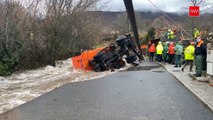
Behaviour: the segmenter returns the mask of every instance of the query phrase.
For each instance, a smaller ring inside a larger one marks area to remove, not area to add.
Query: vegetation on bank
[[[19,69],[33,69],[42,66],[46,65],[50,65],[55,66],[55,61],[58,60],[69,58],[69,57],[80,53],[81,49],[89,49],[93,47],[101,35],[96,32],[101,30],[98,26],[96,16],[99,14],[87,11],[96,9],[96,5],[98,2],[98,0],[82,0],[78,1],[66,0],[48,0],[44,1],[36,0],[31,1],[31,3],[21,0],[4,0],[0,2],[0,76],[8,75],[15,71]],[[23,4],[20,3],[27,3]]]

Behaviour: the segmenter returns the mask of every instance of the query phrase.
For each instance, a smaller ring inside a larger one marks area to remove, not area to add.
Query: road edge
[[[167,72],[173,76],[182,84],[190,91],[201,101],[207,106],[209,107],[207,108],[211,108],[210,109],[213,113],[213,104],[209,103],[207,100],[202,97],[203,96],[198,93],[191,87],[185,83],[173,73],[167,69],[165,64],[157,62],[156,63],[162,66]],[[188,76],[191,78],[192,82],[193,80],[190,75]]]

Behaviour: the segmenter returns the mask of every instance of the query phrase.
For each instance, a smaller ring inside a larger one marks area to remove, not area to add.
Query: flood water
[[[72,64],[71,59],[66,60],[58,62],[57,63],[56,67],[48,66],[34,70],[27,71],[21,72],[23,73],[14,74],[8,77],[0,77],[0,108],[0,114],[20,105],[29,101],[39,96],[52,90],[68,83],[89,80],[96,78],[98,78],[115,73],[119,71],[120,70],[113,72],[108,71],[99,73],[93,72],[92,71],[88,72],[80,70],[75,70],[72,68]],[[126,69],[130,66],[129,65],[124,68],[121,70]]]

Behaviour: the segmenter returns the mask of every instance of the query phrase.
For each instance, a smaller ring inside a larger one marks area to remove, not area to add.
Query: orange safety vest
[[[204,43],[203,40],[200,40],[197,45],[197,47],[199,47]]]
[[[153,45],[151,45],[149,49],[149,52],[156,52],[155,46]]]
[[[169,51],[168,53],[171,54],[175,54],[175,46],[174,45],[170,45],[169,48],[168,52]]]

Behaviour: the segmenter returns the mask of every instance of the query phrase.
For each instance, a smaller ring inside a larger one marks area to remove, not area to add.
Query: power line
[[[200,12],[202,13],[207,11],[213,9],[213,2],[209,2],[209,3],[204,4],[201,6],[199,7],[203,7],[203,10]],[[204,9],[204,7],[205,7],[205,8]]]
[[[169,19],[177,26],[183,30],[186,34],[193,38],[193,36],[189,33],[181,26],[177,23],[170,17],[162,10],[157,6],[150,0],[148,0],[152,5],[158,9]]]
[[[203,1],[204,0],[200,0],[200,1],[197,5],[197,6],[201,4]]]

